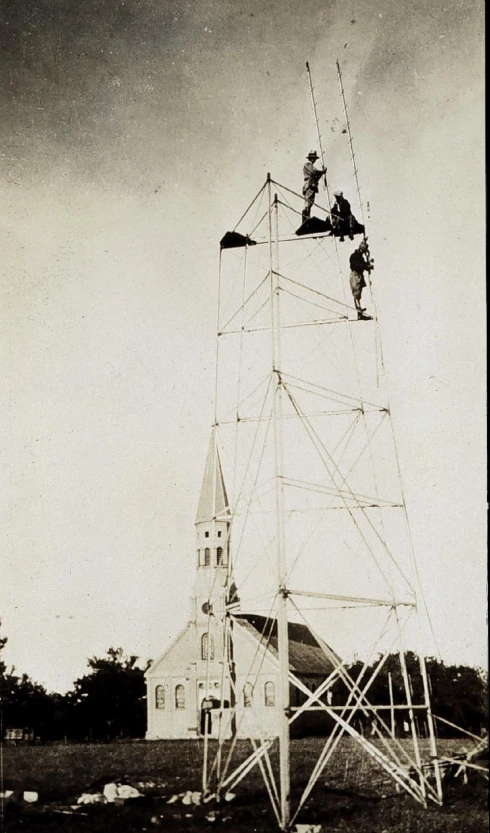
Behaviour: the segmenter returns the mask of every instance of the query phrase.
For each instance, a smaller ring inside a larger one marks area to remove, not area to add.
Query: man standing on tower
[[[302,214],[303,223],[310,217],[311,209],[314,203],[316,193],[318,193],[318,183],[321,178],[326,172],[326,167],[321,169],[315,168],[314,163],[319,157],[315,151],[310,151],[307,157],[307,161],[304,165],[303,170],[304,183],[302,192],[305,200],[304,208]]]
[[[355,251],[350,255],[350,266],[351,270],[350,279],[350,285],[355,305],[358,315],[358,320],[372,320],[371,316],[365,315],[366,309],[361,307],[361,299],[362,291],[366,284],[364,277],[365,270],[370,273],[373,267],[373,261],[369,259],[367,242],[363,240]]]

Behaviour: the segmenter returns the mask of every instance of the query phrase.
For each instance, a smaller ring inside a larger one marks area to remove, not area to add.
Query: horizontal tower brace
[[[341,317],[329,319],[319,319],[306,322],[302,322],[291,324],[282,324],[280,329],[288,329],[326,325],[340,323],[361,323],[360,319],[354,318],[349,319],[346,315]],[[229,335],[233,335],[245,333],[263,332],[271,329],[269,326],[262,326],[260,327],[253,327],[251,328],[245,327],[233,330],[224,330],[217,334],[218,336]]]
[[[416,607],[416,603],[412,601],[398,601],[393,599],[388,600],[339,595],[322,593],[303,590],[294,590],[288,589],[288,595],[316,598],[322,598],[330,600],[346,602],[354,602],[364,604],[368,604],[393,607],[394,608],[399,606]]]
[[[406,711],[410,709],[427,710],[427,706],[422,704],[409,706],[408,704],[404,705],[374,705],[369,702],[369,711],[375,712],[382,710],[402,710]],[[335,706],[329,705],[328,707],[330,711],[365,711],[367,707],[360,705],[345,706],[347,705]],[[291,707],[291,711],[295,711],[300,710],[305,711],[324,710],[324,706],[315,706],[311,705],[304,708],[301,706],[295,707]]]
[[[329,416],[344,415],[353,413],[378,412],[382,412],[383,409],[375,408],[362,409],[358,407],[329,410],[322,410],[303,414],[303,417],[310,418],[325,416]],[[234,425],[238,422],[243,423],[269,422],[270,416],[254,417],[244,417],[237,415],[234,419],[224,420],[219,420],[216,426],[230,425]],[[296,413],[282,415],[282,420],[291,419],[301,419],[302,417]]]
[[[313,491],[331,496],[338,496],[342,498],[352,500],[360,503],[368,501],[377,505],[385,505],[388,507],[398,506],[402,505],[389,500],[360,493],[355,493],[351,490],[331,487],[321,484],[305,481],[295,478],[290,478],[284,477],[283,480],[285,486],[300,488],[307,490]]]

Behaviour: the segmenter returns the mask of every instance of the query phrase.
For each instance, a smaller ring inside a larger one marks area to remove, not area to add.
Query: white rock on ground
[[[124,785],[124,784],[117,787],[117,795],[119,798],[126,799],[137,798],[142,796],[138,789],[129,785]]]
[[[38,792],[34,791],[24,791],[23,794],[23,800],[28,803],[36,803],[38,800],[39,796]]]
[[[105,799],[102,793],[96,793],[92,794],[86,793],[82,793],[77,800],[77,804],[98,804],[105,803]]]
[[[118,788],[116,783],[109,783],[104,786],[103,791],[103,795],[107,802],[113,803],[118,796]]]

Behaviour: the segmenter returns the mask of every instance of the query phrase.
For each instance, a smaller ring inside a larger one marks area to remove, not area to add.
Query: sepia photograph
[[[268,0],[0,0],[1,147],[0,398],[0,828],[3,833],[132,833],[138,831],[253,833],[484,833],[488,828],[488,722],[484,0]]]

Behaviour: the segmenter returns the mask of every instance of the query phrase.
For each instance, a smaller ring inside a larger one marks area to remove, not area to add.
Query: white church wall
[[[184,738],[189,736],[189,729],[194,722],[194,729],[197,729],[196,721],[191,718],[195,716],[195,696],[194,687],[191,683],[195,675],[192,665],[193,650],[192,643],[192,626],[188,625],[180,634],[164,655],[157,660],[147,673],[147,710],[148,718],[147,739],[170,738]],[[163,691],[163,698],[158,696],[158,688]]]
[[[237,714],[237,731],[239,736],[250,737],[269,737],[277,734],[279,727],[279,714],[277,706],[278,698],[278,663],[276,657],[262,645],[258,650],[258,639],[237,624],[234,630],[234,657],[236,669],[236,685],[238,705]],[[245,705],[244,689],[247,684],[252,687],[250,705]],[[266,701],[266,683],[268,687],[268,696]]]
[[[191,622],[177,638],[164,655],[157,660],[147,673],[147,739],[182,738],[198,737],[201,732],[201,703],[204,698],[212,696],[220,702],[223,687],[223,698],[230,701],[229,679],[223,679],[222,642],[222,630],[217,622],[211,621],[210,625],[208,646],[213,648],[213,659],[207,660],[203,658],[202,637],[209,632],[203,627],[197,627]],[[214,713],[211,720],[211,735],[217,737],[219,729],[217,717]],[[179,702],[176,693],[177,686],[182,686],[184,695],[179,688]]]

